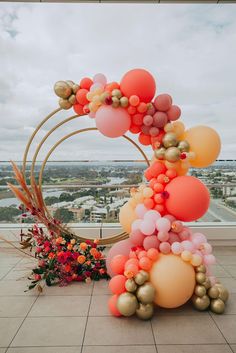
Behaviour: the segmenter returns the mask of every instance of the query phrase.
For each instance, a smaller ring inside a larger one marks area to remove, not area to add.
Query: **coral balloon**
[[[221,147],[221,143],[220,138],[217,132],[213,129],[209,127],[205,126],[196,126],[186,131],[184,135],[184,139],[188,141],[190,145],[190,150],[196,154],[196,158],[190,162],[193,167],[201,168],[206,167],[212,164],[217,158],[220,152]]]
[[[112,259],[117,255],[123,255],[128,257],[131,249],[133,246],[132,241],[131,243],[130,239],[125,239],[114,244],[109,251],[106,258],[106,265],[108,274],[112,277],[114,274],[111,268],[110,264]]]
[[[131,226],[133,222],[134,221],[138,218],[136,213],[132,207],[127,203],[121,207],[119,215],[119,220],[123,229],[129,234],[131,231]]]
[[[123,77],[120,84],[120,88],[122,92],[125,96],[129,98],[130,96],[135,95],[139,97],[141,101],[147,103],[151,101],[155,95],[156,87],[155,81],[152,75],[147,71],[143,69],[135,69],[128,71]]]
[[[118,295],[126,291],[125,287],[126,277],[123,275],[116,275],[110,280],[109,284],[109,288],[113,294],[118,294]]]
[[[130,235],[130,239],[134,246],[142,246],[143,244],[144,238],[145,240],[145,235],[139,230],[135,230],[133,231],[132,231]]]
[[[192,221],[196,220],[204,215],[207,210],[209,206],[210,199],[210,195],[208,190],[204,184],[196,178],[191,176],[179,176],[174,179],[166,186],[165,191],[167,191],[169,196],[166,201],[165,207],[166,207],[168,213],[172,214],[173,216],[182,221]]]
[[[151,235],[153,236],[148,236],[144,238],[143,245],[144,249],[147,250],[151,249],[152,248],[158,249],[160,243],[159,240],[158,240],[156,235]]]
[[[110,266],[113,273],[118,274],[122,274],[124,270],[126,262],[127,262],[128,258],[127,256],[123,255],[116,255],[111,261]]]
[[[153,265],[150,272],[150,281],[156,290],[155,303],[161,307],[168,308],[175,308],[180,306],[187,302],[191,297],[193,293],[195,285],[195,272],[191,264],[185,262],[178,256],[170,254],[166,255],[160,254],[157,261]]]
[[[117,301],[119,296],[118,295],[115,295],[111,296],[108,302],[108,306],[109,310],[110,311],[112,315],[117,317],[121,316],[121,314],[117,308]]]
[[[172,104],[172,99],[170,95],[168,94],[161,94],[156,97],[154,101],[154,106],[155,106],[157,110],[164,112],[170,109]]]
[[[116,108],[114,108],[110,106],[103,105],[97,110],[95,119],[96,123],[96,126],[101,133],[106,136],[112,138],[119,137],[126,133],[129,129],[131,124],[131,119],[126,109],[120,107]]]

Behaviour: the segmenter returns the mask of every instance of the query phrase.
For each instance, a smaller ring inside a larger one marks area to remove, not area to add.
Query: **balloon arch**
[[[96,74],[93,79],[83,78],[78,85],[71,81],[58,81],[53,88],[59,99],[59,108],[45,118],[36,129],[29,141],[24,154],[22,173],[13,165],[16,177],[23,191],[10,184],[11,189],[36,219],[46,225],[49,235],[45,236],[36,227],[33,231],[34,245],[36,240],[38,260],[45,263],[32,271],[36,277],[33,286],[43,279],[50,285],[56,279],[60,282],[106,278],[108,273],[111,278],[109,285],[112,295],[108,303],[111,313],[115,316],[130,316],[134,314],[144,320],[152,317],[155,304],[164,308],[175,308],[181,306],[191,298],[194,306],[199,310],[211,309],[214,313],[223,313],[228,296],[228,292],[211,273],[211,267],[215,262],[212,248],[204,234],[192,232],[185,222],[195,221],[203,216],[209,207],[210,197],[208,189],[200,180],[187,174],[190,167],[203,168],[212,164],[220,153],[220,138],[216,131],[206,126],[197,126],[186,130],[184,124],[179,121],[181,110],[178,106],[173,104],[172,97],[168,94],[156,95],[156,82],[152,75],[144,69],[134,69],[124,75],[120,83],[114,82],[109,83],[103,74]],[[96,243],[72,233],[70,229],[53,218],[46,207],[42,194],[43,171],[50,156],[59,145],[72,136],[96,129],[104,135],[111,138],[123,137],[134,145],[146,160],[148,167],[145,172],[146,183],[130,190],[130,200],[120,209],[120,222],[124,231],[106,240],[102,240],[101,244],[115,243],[109,251],[106,262]],[[35,180],[35,166],[38,154],[47,138],[57,129],[68,122],[85,114],[95,120],[96,127],[74,131],[60,139],[50,150],[43,161],[39,174],[37,184]],[[42,126],[60,110],[73,108],[76,114],[60,122],[47,133],[38,146],[33,157],[30,176],[31,188],[27,187],[25,179],[26,162],[30,148],[35,136]],[[152,147],[153,155],[150,162],[138,144],[124,134],[128,132],[138,135],[139,144]],[[48,280],[48,267],[52,261],[56,269],[53,278]]]

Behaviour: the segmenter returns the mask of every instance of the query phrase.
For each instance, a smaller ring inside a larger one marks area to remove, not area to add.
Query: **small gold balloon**
[[[64,99],[68,98],[72,93],[72,90],[70,86],[64,81],[57,81],[54,86],[54,90],[57,96]]]
[[[190,146],[188,142],[189,141],[182,140],[184,141],[180,141],[178,145],[178,149],[182,152],[188,152],[190,148]]]
[[[211,286],[211,283],[209,279],[210,278],[206,278],[206,281],[201,284],[208,290]]]
[[[144,304],[152,303],[155,297],[155,289],[151,283],[150,282],[146,282],[146,283],[139,287],[137,290],[136,294],[139,301]]]
[[[148,281],[149,279],[149,273],[148,272],[144,270],[140,270],[139,273],[141,274],[143,274],[141,275],[145,277],[145,281]]]
[[[115,108],[119,107],[120,102],[118,98],[116,97],[112,97],[112,103],[113,101],[112,106]]]
[[[197,285],[195,288],[195,292],[194,290],[195,295],[199,297],[204,297],[202,296],[206,295],[206,288],[202,285]]]
[[[196,282],[200,284],[203,284],[206,280],[206,275],[203,273],[200,272],[196,273]]]
[[[72,106],[72,105],[68,100],[61,98],[59,100],[59,106],[63,109],[67,110],[71,108]]]
[[[225,302],[227,302],[227,301],[229,297],[229,293],[227,289],[221,284],[220,283],[216,283],[215,286],[217,286],[217,287],[219,291],[219,299],[220,299]]]
[[[144,277],[140,272],[134,277],[134,279],[136,283],[136,284],[141,285],[143,285],[146,281],[145,275]]]
[[[180,154],[181,154],[178,148],[175,147],[171,147],[167,149],[165,153],[165,159],[170,162],[175,162],[179,160],[180,158]]]
[[[74,84],[72,88],[74,94],[76,94],[79,89],[80,88],[78,84]]]
[[[68,99],[68,101],[72,104],[74,104],[76,101],[76,97],[73,93]]]
[[[118,89],[114,89],[112,92],[112,96],[117,97],[119,100],[122,96],[122,94],[120,90]]]
[[[123,96],[123,97],[120,98],[120,105],[125,108],[126,107],[129,105],[129,101],[128,98]]]
[[[177,138],[175,133],[169,132],[165,134],[162,141],[163,144],[165,148],[173,147],[177,146],[178,142]]]
[[[213,299],[212,301],[211,299],[211,303],[210,307],[211,311],[217,314],[221,314],[223,313],[225,309],[225,305],[223,301],[224,300],[218,299]]]
[[[146,304],[144,304],[140,303],[138,308],[136,309],[136,313],[137,317],[143,320],[148,320],[152,318],[154,311],[154,307],[152,303]]]
[[[166,149],[163,147],[160,148],[155,150],[154,153],[156,158],[162,160],[166,157],[165,156]]]
[[[199,272],[206,273],[206,269],[205,265],[201,264],[203,265],[197,266],[195,270],[197,271],[195,272]]]
[[[202,296],[204,297],[199,297],[195,295],[192,297],[192,301],[194,306],[197,310],[203,311],[207,309],[208,308],[210,304],[210,300],[208,296],[206,295]]]
[[[127,293],[123,293],[118,297],[117,304],[117,308],[120,313],[124,316],[131,316],[135,313],[137,308],[138,308],[138,302],[136,297],[134,294],[126,292]]]
[[[133,279],[127,279],[125,283],[125,287],[128,292],[135,292],[137,289],[137,285]]]
[[[74,82],[70,80],[66,80],[65,82],[73,89]]]
[[[100,95],[100,99],[101,103],[105,103],[106,97],[107,99],[110,95],[109,92],[104,92]]]
[[[211,286],[213,287],[209,288],[208,292],[208,296],[212,299],[214,299],[218,298],[219,294],[219,288],[218,290],[217,286]]]

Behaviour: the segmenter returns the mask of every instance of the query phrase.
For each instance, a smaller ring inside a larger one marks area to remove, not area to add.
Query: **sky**
[[[236,5],[222,4],[192,5],[152,4],[69,4],[41,3],[37,4],[11,3],[0,3],[0,160],[22,160],[24,149],[30,136],[39,122],[50,112],[58,107],[58,100],[53,91],[55,81],[69,79],[78,83],[83,76],[93,77],[97,73],[104,73],[110,81],[120,81],[125,72],[134,68],[144,68],[150,71],[156,79],[158,93],[169,93],[173,98],[174,103],[182,108],[182,120],[188,128],[197,125],[209,125],[217,130],[222,140],[222,150],[219,158],[236,159],[236,153],[236,20]],[[75,136],[60,146],[50,158],[56,160],[113,159],[135,159],[140,158],[139,152],[123,139],[109,139],[96,132],[92,132],[79,136]],[[64,126],[50,137],[39,155],[39,159],[43,159],[48,150],[59,138],[76,129],[95,126],[95,122],[87,117],[81,117]],[[62,113],[50,120],[38,135],[30,151],[29,158],[31,158],[37,145],[50,128],[73,113],[73,109]],[[145,151],[150,158],[153,154],[149,146]]]

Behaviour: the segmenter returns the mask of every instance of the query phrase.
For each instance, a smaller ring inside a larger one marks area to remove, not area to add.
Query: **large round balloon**
[[[133,95],[137,95],[141,101],[146,103],[151,102],[155,94],[156,88],[155,80],[154,79],[152,75],[147,71],[143,69],[134,69],[129,71],[123,76],[123,77],[120,84],[120,88],[123,94],[128,98]]]
[[[183,221],[192,221],[196,220],[201,217],[205,214],[209,206],[210,199],[210,195],[208,190],[202,182],[196,178],[191,176],[179,176],[174,179],[166,186],[165,191],[169,193],[165,206],[168,213],[172,215],[177,219]]]
[[[185,132],[184,139],[188,141],[190,145],[190,150],[196,154],[196,158],[193,160],[191,160],[191,165],[194,167],[201,168],[206,167],[212,164],[217,158],[220,152],[221,147],[221,143],[220,138],[217,132],[213,129],[209,127],[205,126],[197,126],[192,128],[191,128]]]
[[[123,230],[129,234],[131,231],[131,226],[134,220],[136,220],[138,217],[135,211],[129,203],[126,203],[121,207],[119,215],[119,220]]]
[[[166,308],[175,308],[180,306],[187,302],[191,297],[193,293],[195,285],[195,272],[191,264],[183,261],[179,256],[171,254],[165,255],[160,254],[157,261],[154,263],[150,272],[150,281],[155,288],[156,292],[155,303],[161,307]]]
[[[131,119],[126,109],[122,108],[123,107],[114,108],[111,106],[102,105],[97,111],[95,116],[96,126],[99,131],[104,135],[111,138],[119,137],[126,133],[129,129],[131,124]]]
[[[123,255],[128,257],[131,249],[134,246],[129,238],[124,240],[123,240],[116,243],[111,247],[107,255],[106,259],[106,263],[107,271],[108,273],[111,277],[115,275],[112,270],[111,267],[111,260],[117,255]]]

